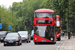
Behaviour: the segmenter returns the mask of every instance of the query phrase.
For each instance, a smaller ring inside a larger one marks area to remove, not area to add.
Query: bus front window
[[[34,34],[35,34],[42,37],[49,38],[54,36],[54,26],[35,26],[34,29]]]
[[[35,17],[38,18],[46,18],[46,17],[50,18],[54,18],[55,14],[54,16],[54,13],[35,13]]]
[[[37,24],[52,24],[52,21],[50,20],[37,20]]]

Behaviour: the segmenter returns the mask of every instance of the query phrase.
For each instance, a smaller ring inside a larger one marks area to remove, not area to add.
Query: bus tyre
[[[34,44],[37,44],[37,42],[34,42]]]
[[[60,38],[56,39],[59,41],[62,39]]]

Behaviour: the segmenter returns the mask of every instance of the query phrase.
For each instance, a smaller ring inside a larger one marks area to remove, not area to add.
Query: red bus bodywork
[[[58,15],[56,15],[57,20],[55,21],[59,21],[59,26],[56,27],[59,29],[56,33],[56,36],[57,40],[61,40],[61,35],[60,37],[61,33],[61,28],[60,24],[61,26],[60,21],[61,23],[60,16]]]
[[[34,18],[34,25],[55,25],[55,19],[53,18]],[[48,39],[42,37],[35,34],[34,33],[33,41],[36,42],[48,42],[55,43],[56,41],[56,34],[54,40],[55,41],[52,41]],[[48,9],[39,9],[34,12],[36,13],[55,13],[54,10]],[[51,20],[52,22],[52,24],[37,24],[36,21],[38,20]]]
[[[34,25],[55,25],[55,19],[53,18],[34,18]],[[52,24],[37,24],[36,21],[38,20],[48,20],[52,21]]]
[[[35,42],[48,42],[55,43],[56,41],[57,40],[53,41],[52,41],[42,37],[35,34],[34,35],[33,40]],[[35,38],[37,38],[37,40],[34,39]],[[55,39],[56,39],[56,38],[55,37]]]
[[[42,13],[40,12],[45,13],[55,13],[55,11],[50,9],[39,9],[34,12],[36,13],[40,13],[38,12]]]
[[[60,38],[61,32],[61,28],[58,29],[60,30],[56,32],[56,37],[57,39]]]

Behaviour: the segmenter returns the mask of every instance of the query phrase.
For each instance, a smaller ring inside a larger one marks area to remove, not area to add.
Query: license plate
[[[42,40],[42,42],[46,42],[46,40]]]
[[[13,41],[9,41],[9,43],[13,43]]]

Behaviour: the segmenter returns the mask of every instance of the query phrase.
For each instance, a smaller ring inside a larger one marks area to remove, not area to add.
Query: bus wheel
[[[62,39],[60,38],[56,39],[59,41]]]
[[[34,44],[39,44],[36,42],[34,42]]]

